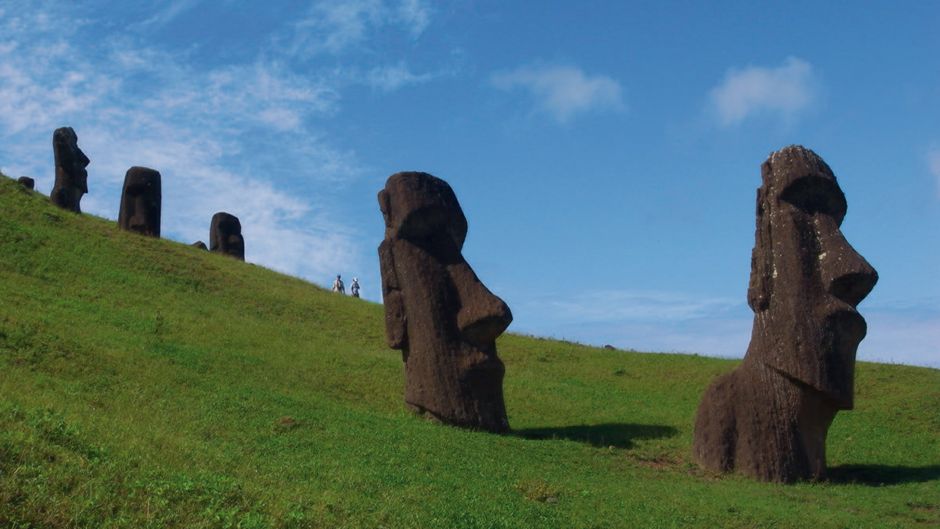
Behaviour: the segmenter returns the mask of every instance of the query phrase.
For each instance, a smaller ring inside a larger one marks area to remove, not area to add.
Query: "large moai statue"
[[[55,164],[55,182],[50,197],[52,202],[58,206],[75,212],[80,213],[80,202],[83,195],[88,192],[86,168],[90,161],[78,146],[76,133],[69,127],[64,127],[55,130],[53,136],[53,145]]]
[[[210,229],[210,251],[228,255],[244,261],[244,241],[241,231],[241,225],[238,218],[228,213],[220,212],[215,214],[212,218]]]
[[[160,237],[161,209],[161,176],[158,171],[148,168],[135,166],[130,168],[126,173],[119,211],[118,225],[122,229],[153,237]]]
[[[34,179],[26,176],[22,176],[17,179],[18,183],[27,189],[31,190],[35,190],[35,183]]]
[[[797,145],[774,152],[762,166],[762,184],[757,193],[756,240],[752,255],[748,302],[755,314],[751,340],[742,365],[716,380],[705,392],[696,414],[693,453],[702,466],[718,471],[736,471],[763,481],[789,482],[826,476],[825,444],[828,429],[838,410],[852,410],[855,353],[866,332],[866,322],[855,309],[877,283],[877,273],[848,243],[839,229],[847,209],[846,200],[829,166],[815,153]]]
[[[425,173],[407,172],[392,175],[378,197],[386,228],[379,252],[388,346],[402,350],[405,376],[405,403],[413,411],[446,424],[501,433],[509,430],[502,389],[505,368],[496,353],[495,340],[513,320],[508,306],[482,284],[461,253],[467,230],[467,221],[451,188],[445,181]]]

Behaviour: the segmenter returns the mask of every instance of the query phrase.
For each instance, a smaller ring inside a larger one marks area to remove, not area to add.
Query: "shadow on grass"
[[[632,448],[634,440],[672,437],[678,433],[677,429],[671,426],[634,424],[604,423],[605,424],[538,428],[513,430],[513,435],[534,440],[543,440],[562,439],[585,443],[597,447],[603,447]]]
[[[933,465],[918,467],[866,464],[857,465],[841,465],[827,469],[828,481],[839,484],[856,484],[872,486],[893,485],[906,483],[923,482],[940,479],[940,465]]]

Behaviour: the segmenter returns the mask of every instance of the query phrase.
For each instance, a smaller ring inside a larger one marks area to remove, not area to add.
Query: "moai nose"
[[[499,335],[503,333],[513,319],[509,308],[504,301],[490,292],[479,280],[476,275],[467,263],[462,261],[447,267],[460,299],[461,307],[457,315],[457,323],[462,336],[471,343],[482,346],[491,345]]]
[[[822,277],[827,290],[833,296],[855,307],[871,292],[878,279],[877,271],[849,244],[837,227],[826,236],[820,238],[822,252],[819,257]]]

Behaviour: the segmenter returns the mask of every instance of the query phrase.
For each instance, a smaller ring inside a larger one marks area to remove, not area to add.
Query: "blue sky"
[[[123,174],[132,164],[154,167],[164,178],[163,236],[184,242],[207,239],[209,220],[215,211],[228,211],[243,220],[247,260],[327,285],[336,273],[359,277],[366,299],[381,299],[376,250],[383,228],[375,197],[389,175],[400,170],[424,170],[447,180],[455,190],[471,226],[463,253],[485,283],[514,309],[513,331],[618,347],[741,357],[749,337],[752,316],[745,299],[754,229],[754,202],[761,163],[771,151],[797,142],[813,149],[831,164],[848,199],[845,236],[880,271],[880,283],[859,308],[869,322],[869,335],[858,350],[861,359],[940,366],[940,68],[939,4],[932,2],[537,2],[382,0],[266,2],[178,0],[138,2],[0,0],[0,169],[10,176],[35,176],[39,191],[49,192],[53,178],[51,134],[55,127],[71,125],[92,162],[83,210],[116,219]]]

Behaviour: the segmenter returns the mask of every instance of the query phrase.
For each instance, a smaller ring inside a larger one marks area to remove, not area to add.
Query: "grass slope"
[[[381,306],[331,294],[304,281],[173,242],[118,232],[113,222],[56,209],[44,198],[0,177],[0,527],[242,527],[413,527],[417,528],[618,527],[936,527],[940,522],[940,370],[860,362],[857,371],[857,410],[838,414],[829,434],[830,482],[781,486],[703,472],[690,460],[691,428],[699,397],[712,378],[735,367],[734,361],[679,355],[627,353],[514,335],[502,336],[497,347],[507,367],[505,390],[513,435],[497,436],[435,425],[403,411],[401,355],[384,347]]]

